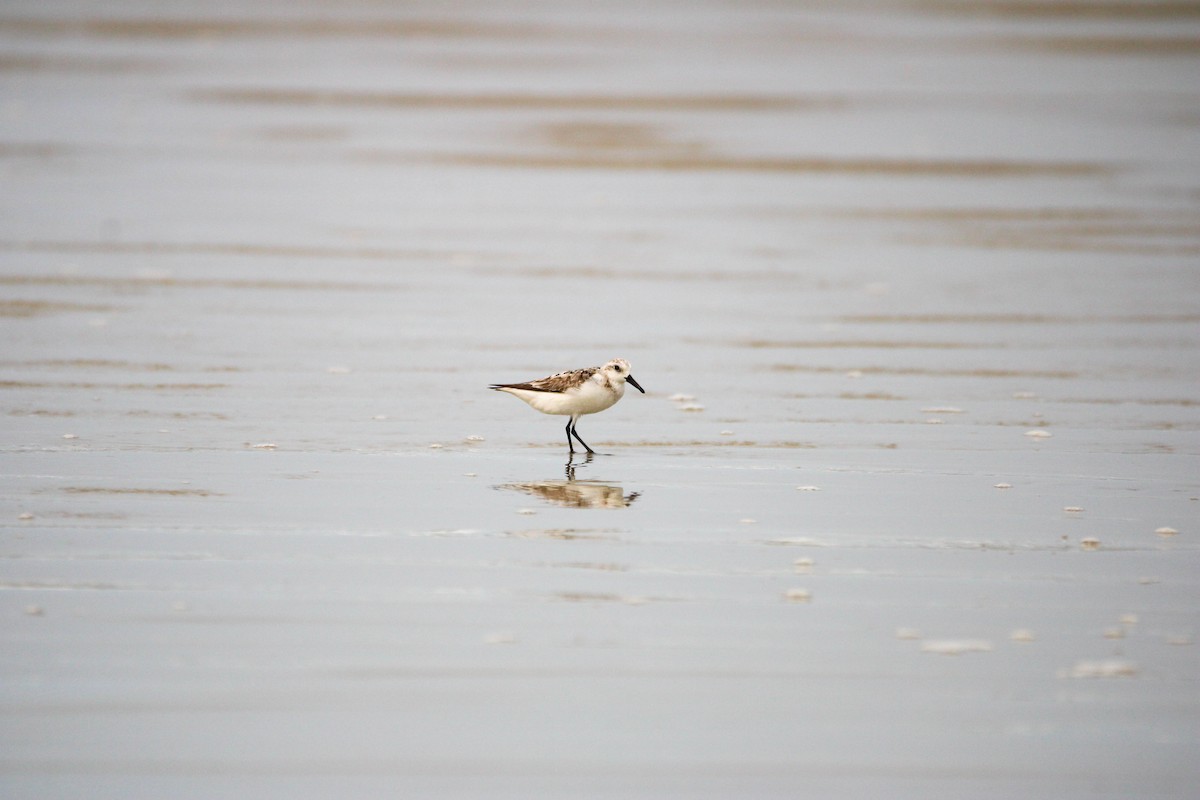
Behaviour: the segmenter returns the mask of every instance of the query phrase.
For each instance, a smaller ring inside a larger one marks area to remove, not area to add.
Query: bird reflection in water
[[[576,479],[576,468],[591,464],[595,454],[588,453],[580,463],[571,458],[565,466],[565,480],[550,480],[522,483],[500,484],[496,488],[523,492],[555,505],[572,508],[594,508],[613,509],[626,508],[640,496],[640,492],[625,494],[621,486],[593,481]]]

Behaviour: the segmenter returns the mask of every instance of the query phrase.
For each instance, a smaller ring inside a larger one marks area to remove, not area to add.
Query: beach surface
[[[0,788],[3,798],[729,798],[1192,798],[1200,774],[1200,177],[1200,18],[1193,4],[1056,2],[652,3],[171,3],[12,0],[0,10]],[[622,356],[645,390],[578,424],[597,456],[567,455],[563,424],[487,387],[601,363]]]

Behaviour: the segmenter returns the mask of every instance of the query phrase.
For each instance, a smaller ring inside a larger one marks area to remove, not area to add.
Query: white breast
[[[546,392],[512,388],[500,389],[518,397],[540,412],[555,415],[579,415],[596,413],[612,406],[623,396],[624,390],[623,382],[613,386],[606,384],[600,376],[594,376],[583,383],[564,392]]]

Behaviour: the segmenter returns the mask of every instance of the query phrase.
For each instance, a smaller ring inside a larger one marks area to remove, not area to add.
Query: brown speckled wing
[[[560,393],[581,384],[594,375],[598,368],[587,368],[557,374],[543,378],[522,383],[498,385],[491,388],[511,388],[554,393]]]

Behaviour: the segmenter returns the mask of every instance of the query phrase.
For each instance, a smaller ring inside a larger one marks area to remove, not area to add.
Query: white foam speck
[[[1138,671],[1137,666],[1131,662],[1118,659],[1109,660],[1079,661],[1068,671],[1064,673],[1066,677],[1075,678],[1103,678],[1134,677]]]
[[[926,652],[943,655],[960,655],[975,652],[990,652],[993,648],[992,641],[981,639],[954,639],[952,640],[932,640],[924,642],[921,646],[922,652]]]

